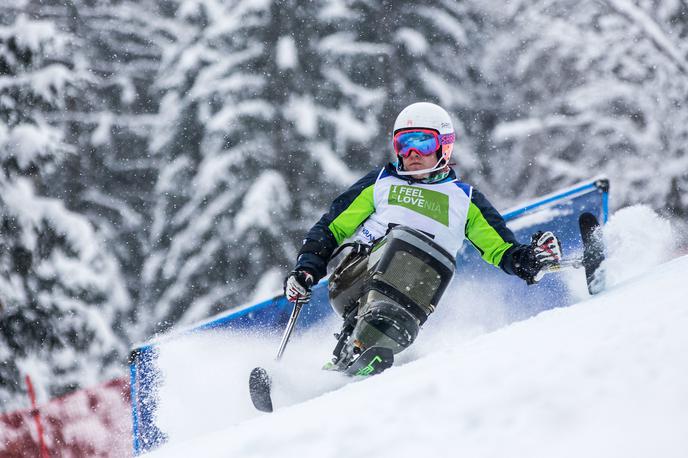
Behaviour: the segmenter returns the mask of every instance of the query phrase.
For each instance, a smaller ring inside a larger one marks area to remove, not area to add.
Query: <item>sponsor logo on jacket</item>
[[[389,192],[388,201],[388,205],[396,205],[404,207],[430,218],[446,226],[450,225],[449,224],[448,216],[449,212],[449,196],[443,193],[414,186],[396,185],[392,185]]]

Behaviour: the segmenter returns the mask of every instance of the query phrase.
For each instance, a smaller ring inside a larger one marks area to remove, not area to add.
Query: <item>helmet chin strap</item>
[[[397,174],[402,176],[417,175],[422,174],[429,173],[441,170],[447,165],[439,165],[444,160],[441,156],[437,163],[431,168],[413,171],[405,171],[400,169],[400,167],[403,163],[400,157],[397,163]]]

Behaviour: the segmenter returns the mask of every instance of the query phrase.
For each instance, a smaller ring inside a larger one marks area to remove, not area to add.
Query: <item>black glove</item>
[[[556,264],[561,260],[562,254],[560,244],[556,236],[550,231],[545,232],[539,231],[531,235],[531,244],[522,250],[515,263],[515,273],[526,281],[528,285],[539,282],[545,274],[543,268],[549,265]]]
[[[301,302],[308,302],[311,297],[311,289],[314,282],[314,278],[312,274],[304,270],[293,270],[286,278],[284,284],[284,294],[290,302],[296,302],[297,300]]]
[[[553,264],[557,264],[561,260],[562,254],[561,248],[558,238],[550,231],[545,232],[539,231],[531,236],[531,245],[533,249],[536,257],[542,267]]]

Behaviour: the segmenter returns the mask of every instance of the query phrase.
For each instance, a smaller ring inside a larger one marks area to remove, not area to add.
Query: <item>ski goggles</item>
[[[439,135],[437,131],[430,129],[419,128],[421,129],[410,129],[397,132],[393,138],[393,142],[395,153],[403,158],[407,157],[414,151],[423,156],[428,156],[438,151],[441,145],[450,144],[455,141],[455,133]]]

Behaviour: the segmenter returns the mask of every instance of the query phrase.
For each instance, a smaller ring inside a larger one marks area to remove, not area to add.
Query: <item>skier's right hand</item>
[[[286,278],[284,284],[284,293],[286,297],[290,302],[294,302],[298,301],[303,302],[308,302],[311,297],[311,289],[314,282],[314,278],[312,274],[304,270],[293,270]]]

